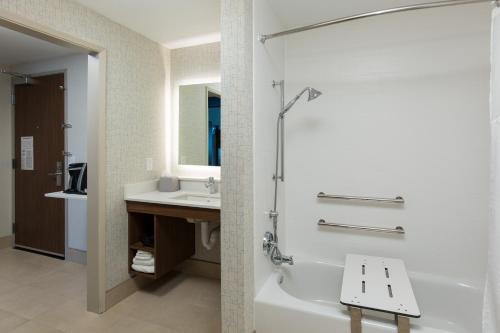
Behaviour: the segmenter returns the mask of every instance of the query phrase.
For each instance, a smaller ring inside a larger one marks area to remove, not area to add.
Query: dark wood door
[[[64,175],[53,175],[58,171],[62,171],[64,163],[64,130],[61,126],[64,122],[64,74],[37,77],[34,85],[15,85],[15,156],[16,160],[15,177],[15,245],[63,256],[65,252],[65,200],[44,197],[45,193],[60,191],[64,189]],[[30,153],[30,145],[32,141],[32,156]]]

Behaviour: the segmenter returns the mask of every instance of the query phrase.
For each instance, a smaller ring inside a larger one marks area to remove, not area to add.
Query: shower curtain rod
[[[271,34],[258,34],[258,40],[264,44],[267,40],[287,35],[319,28],[325,27],[336,24],[343,23],[360,19],[376,16],[387,14],[391,14],[400,12],[411,11],[434,8],[481,3],[495,3],[497,7],[500,7],[500,0],[453,0],[449,1],[445,1],[426,3],[399,7],[376,11],[359,14],[322,22],[310,25],[295,28]]]

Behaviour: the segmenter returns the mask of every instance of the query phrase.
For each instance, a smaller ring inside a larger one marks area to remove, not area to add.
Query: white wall
[[[267,257],[262,254],[262,239],[266,231],[272,231],[272,224],[269,218],[269,212],[273,207],[274,183],[272,179],[274,172],[274,163],[276,151],[276,123],[280,108],[280,87],[272,88],[272,80],[278,81],[284,78],[284,40],[277,40],[264,45],[254,39],[254,88],[254,155],[253,159],[254,167],[254,257],[255,291],[259,290],[272,270],[272,266]],[[268,0],[254,0],[254,32],[281,30],[281,27],[269,5]],[[279,231],[284,231],[285,214],[280,196],[278,206],[280,225]],[[286,239],[281,236],[280,242],[284,247]],[[279,186],[283,185],[280,181]]]
[[[34,63],[20,65],[13,67],[16,71],[35,75],[40,74],[48,74],[58,72],[65,72],[65,79],[66,93],[65,97],[66,109],[66,122],[72,125],[71,129],[66,130],[66,150],[74,155],[66,160],[69,163],[87,162],[87,108],[88,74],[88,63],[89,57],[85,54],[76,54]],[[67,220],[67,240],[69,248],[86,251],[87,247],[87,214],[85,201],[68,200],[66,208]]]
[[[12,231],[13,215],[13,200],[12,196],[13,176],[12,167],[13,145],[12,113],[11,102],[11,81],[9,76],[4,75],[0,75],[0,238],[11,235]]]
[[[489,125],[488,103],[489,95],[489,73],[490,5],[474,5],[385,16],[294,35],[287,39],[286,58],[287,101],[305,86],[313,86],[324,93],[320,98],[309,103],[302,100],[287,115],[286,180],[286,221],[287,254],[343,262],[346,253],[354,253],[403,258],[410,270],[442,275],[457,281],[470,281],[481,287],[485,273],[486,247],[486,225],[488,213]],[[403,208],[337,202],[317,201],[316,194],[321,191],[337,194],[390,197],[401,195],[407,200]],[[404,238],[359,232],[346,232],[319,228],[316,224],[319,218],[342,223],[387,227],[403,226],[407,233]]]

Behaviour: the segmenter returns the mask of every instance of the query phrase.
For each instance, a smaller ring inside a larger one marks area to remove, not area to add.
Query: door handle
[[[56,186],[60,187],[61,185],[62,187],[62,178],[64,174],[62,164],[63,163],[59,161],[57,162],[56,163],[56,171],[52,173],[49,173],[48,176],[57,178],[56,179]]]

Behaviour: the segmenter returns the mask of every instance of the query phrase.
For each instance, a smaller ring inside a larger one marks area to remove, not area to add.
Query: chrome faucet
[[[205,187],[208,189],[210,194],[213,194],[217,193],[216,183],[214,177],[209,177],[207,183],[205,183]]]
[[[263,250],[265,254],[270,256],[271,261],[275,266],[279,266],[283,264],[294,265],[294,261],[293,256],[289,256],[283,255],[279,249],[278,244],[271,232],[266,232],[263,241]]]

